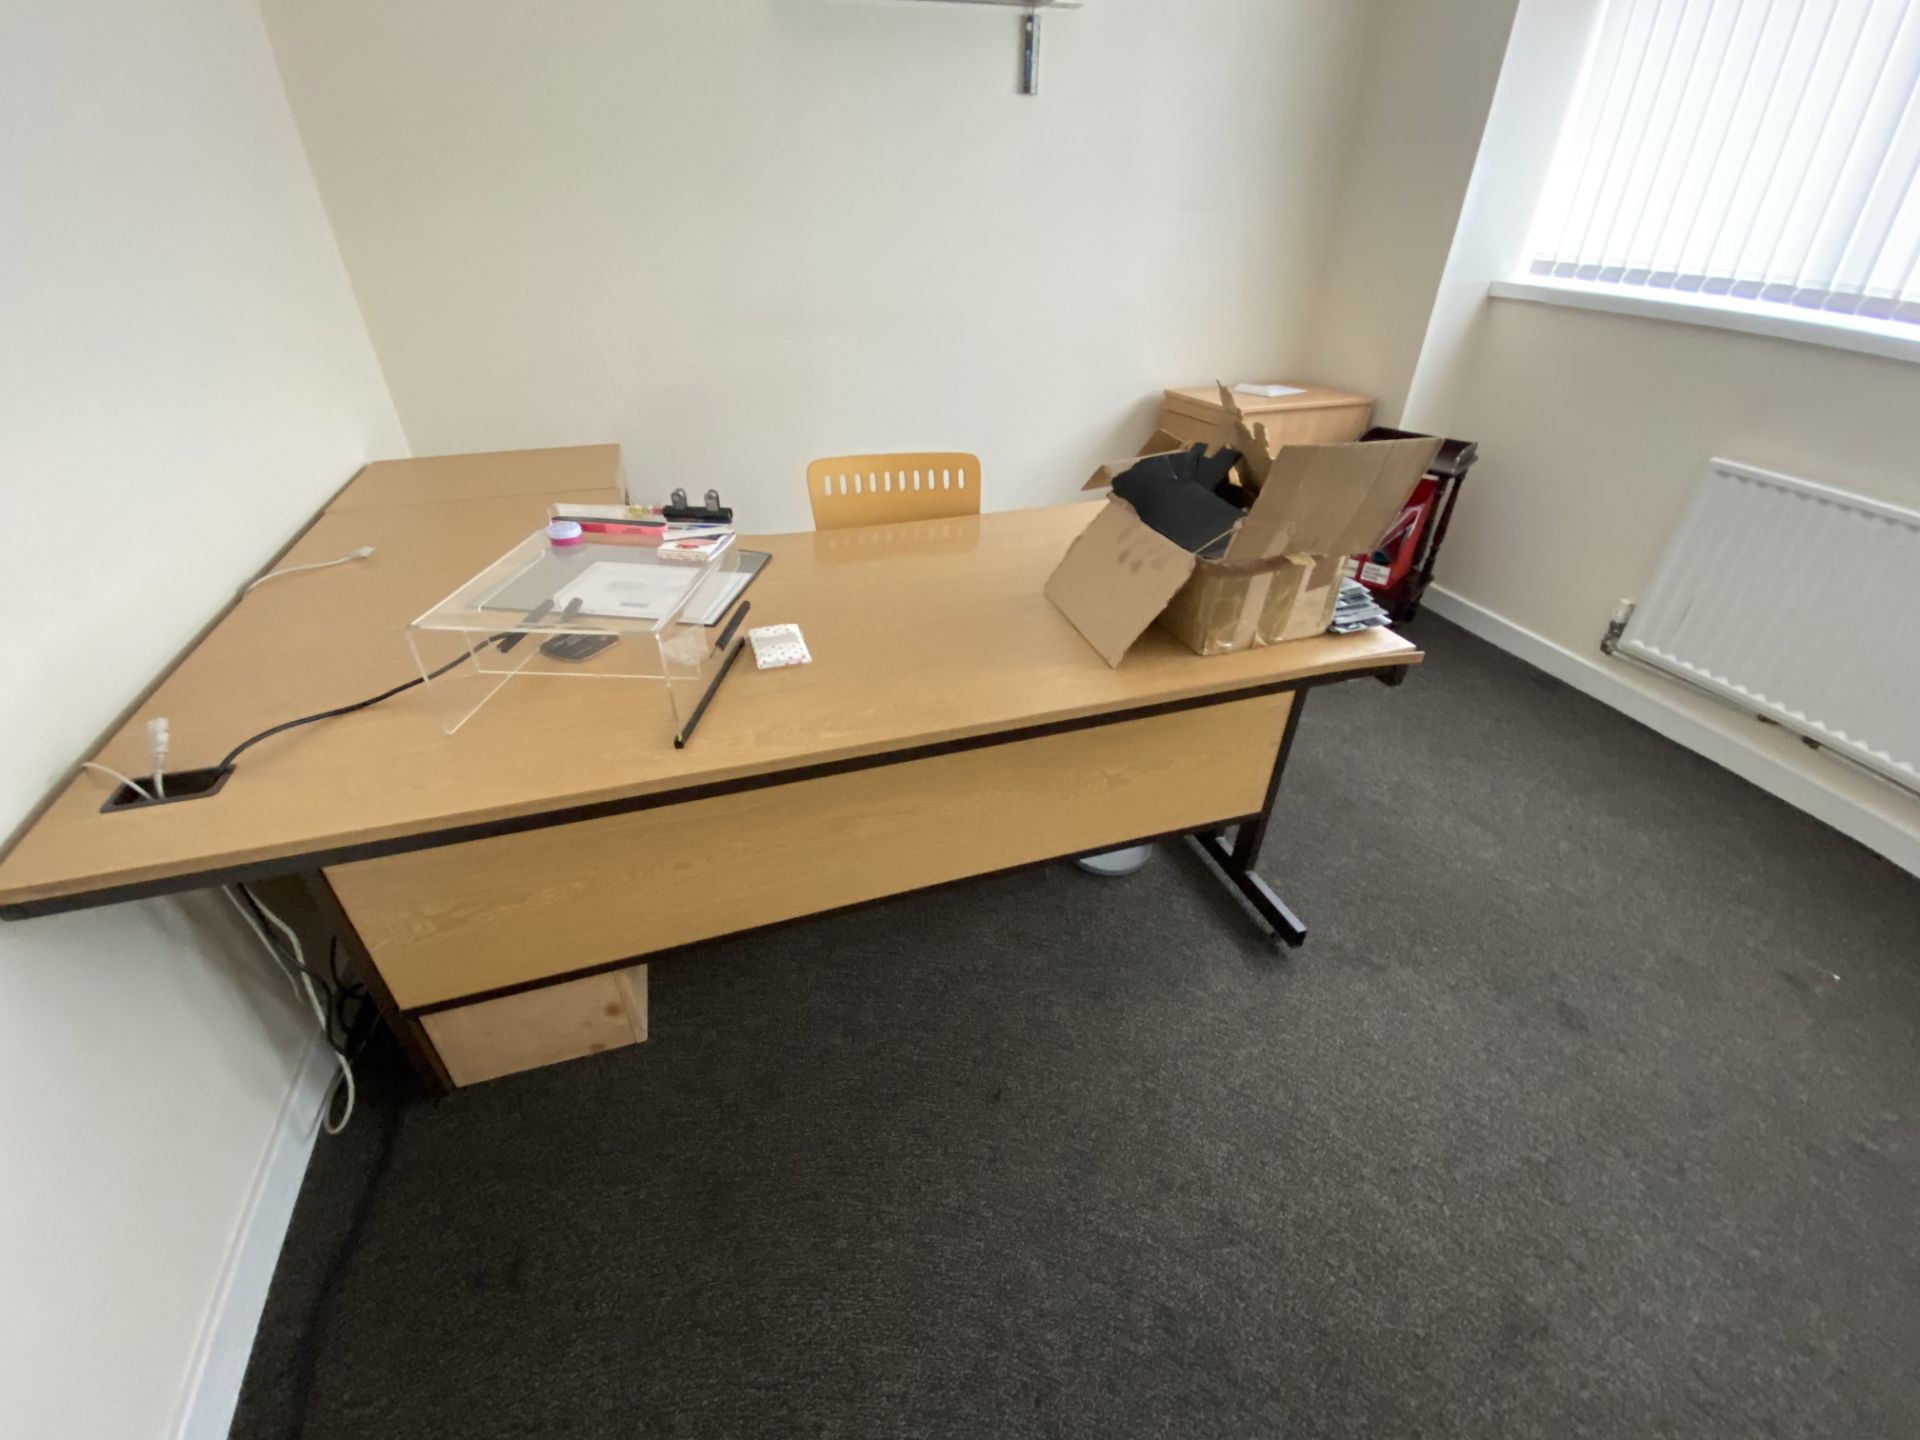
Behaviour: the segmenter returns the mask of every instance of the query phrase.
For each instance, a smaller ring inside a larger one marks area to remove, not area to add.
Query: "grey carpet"
[[[1135,879],[1100,882],[1063,865],[888,903],[654,967],[652,1043],[427,1102],[412,1098],[390,1052],[371,1057],[362,1112],[344,1138],[319,1143],[261,1328],[233,1434],[239,1437],[828,1436],[1920,1436],[1920,956],[1920,882],[1764,794],[1439,621],[1415,624],[1432,660],[1397,693],[1365,681],[1314,694],[1263,868],[1315,931],[1297,956],[1267,948],[1193,854],[1169,846]]]

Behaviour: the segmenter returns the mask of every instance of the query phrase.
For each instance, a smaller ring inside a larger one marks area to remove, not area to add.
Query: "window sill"
[[[1772,306],[1715,297],[1672,298],[1657,293],[1564,281],[1521,280],[1492,281],[1489,292],[1496,298],[1521,300],[1735,331],[1920,363],[1920,330],[1906,323],[1846,320],[1835,317],[1804,316]]]

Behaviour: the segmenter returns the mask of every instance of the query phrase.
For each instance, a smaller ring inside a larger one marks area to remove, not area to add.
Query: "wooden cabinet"
[[[1263,426],[1272,449],[1287,444],[1330,444],[1357,440],[1369,426],[1375,401],[1370,397],[1317,386],[1300,386],[1297,394],[1271,398],[1238,394],[1234,398],[1251,423]],[[1159,430],[1184,445],[1213,441],[1224,414],[1216,385],[1165,390],[1158,422]]]

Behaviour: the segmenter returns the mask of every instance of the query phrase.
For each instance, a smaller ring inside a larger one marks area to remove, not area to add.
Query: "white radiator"
[[[1673,674],[1777,723],[1920,793],[1920,513],[1809,482],[1715,458],[1702,478],[1644,596],[1621,634],[1615,651]]]

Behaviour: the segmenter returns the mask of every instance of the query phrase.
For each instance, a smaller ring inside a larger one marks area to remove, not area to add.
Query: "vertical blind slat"
[[[1625,230],[1631,227],[1646,204],[1648,191],[1658,159],[1656,137],[1662,124],[1671,125],[1671,114],[1662,114],[1682,14],[1687,8],[1685,0],[1661,0],[1653,16],[1643,64],[1633,98],[1630,134],[1617,165],[1617,184],[1606,223],[1591,243],[1602,277],[1614,278],[1624,273],[1630,261]]]
[[[1824,279],[1836,275],[1862,203],[1886,155],[1892,136],[1884,124],[1874,124],[1873,111],[1893,95],[1895,48],[1892,40],[1914,14],[1912,0],[1907,0],[1896,12],[1893,6],[1869,6],[1861,25],[1858,52],[1864,73],[1833,117],[1832,131],[1840,148],[1832,183],[1812,221],[1813,229],[1794,280],[1796,291],[1825,290]]]
[[[1920,0],[1606,0],[1587,70],[1545,187],[1527,255],[1532,272],[1610,284],[1666,288],[1920,322]]]
[[[1724,10],[1724,0],[1709,0],[1708,5],[1692,7],[1699,19],[1688,34],[1685,15],[1676,36],[1670,109],[1663,123],[1673,142],[1664,146],[1652,170],[1647,199],[1624,245],[1627,256],[1644,258],[1638,267],[1629,260],[1627,278],[1634,283],[1658,283],[1672,274],[1667,248],[1661,243],[1682,192],[1682,183],[1693,154],[1702,149],[1702,128],[1713,81],[1718,78],[1718,66],[1708,75],[1703,62],[1711,55],[1709,33],[1717,14]],[[1654,133],[1660,133],[1662,118],[1655,117]]]
[[[1809,248],[1814,221],[1826,210],[1839,176],[1834,151],[1846,136],[1857,131],[1857,116],[1849,117],[1851,99],[1864,93],[1863,77],[1852,76],[1866,30],[1867,8],[1844,0],[1834,0],[1821,50],[1808,74],[1806,88],[1788,138],[1789,159],[1776,169],[1775,185],[1755,227],[1754,270],[1762,287],[1783,287],[1786,293],[1767,298],[1789,299]],[[1792,183],[1779,183],[1788,174]]]
[[[1733,0],[1724,33],[1715,36],[1724,45],[1704,105],[1702,135],[1713,134],[1713,140],[1696,142],[1690,149],[1687,172],[1693,179],[1684,222],[1672,229],[1675,281],[1697,274],[1700,267],[1692,262],[1699,251],[1701,228],[1709,216],[1708,201],[1716,176],[1723,173],[1731,139],[1736,103],[1754,69],[1760,21],[1740,0]]]

